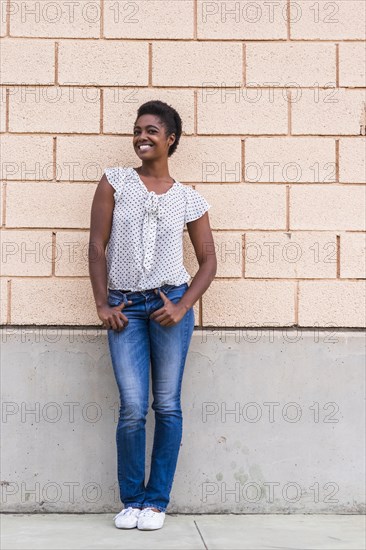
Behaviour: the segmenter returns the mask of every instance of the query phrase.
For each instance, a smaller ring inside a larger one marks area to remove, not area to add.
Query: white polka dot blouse
[[[186,223],[200,218],[211,206],[203,196],[190,186],[175,181],[172,187],[164,194],[157,194],[153,191],[149,191],[134,168],[112,167],[104,171],[108,181],[114,190],[114,206],[111,232],[106,253],[107,275],[107,286],[111,289],[138,291],[150,289],[169,284],[178,286],[189,281],[191,277],[183,265],[183,230]]]

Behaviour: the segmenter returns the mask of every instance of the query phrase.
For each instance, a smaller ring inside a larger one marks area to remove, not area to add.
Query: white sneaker
[[[138,519],[141,509],[130,507],[125,508],[119,513],[114,516],[115,526],[118,528],[127,528],[125,529],[133,528],[137,526]]]
[[[151,507],[147,507],[142,509],[138,517],[137,528],[141,530],[152,530],[161,528],[163,526],[165,518],[165,511],[158,512],[154,511]]]

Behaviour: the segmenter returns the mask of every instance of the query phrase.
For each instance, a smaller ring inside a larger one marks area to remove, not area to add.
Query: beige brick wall
[[[211,202],[210,216],[218,262],[217,278],[195,307],[196,325],[222,327],[268,326],[333,327],[365,327],[366,149],[365,3],[358,0],[303,0],[251,1],[159,0],[95,0],[36,2],[29,0],[0,0],[1,68],[0,122],[1,156],[1,325],[99,325],[88,275],[87,250],[90,207],[97,182],[107,166],[139,164],[131,145],[132,127],[138,105],[150,99],[160,99],[173,105],[182,116],[184,133],[177,151],[170,160],[170,174],[181,182],[192,185]],[[184,247],[187,270],[193,276],[198,267],[192,245],[185,230]]]

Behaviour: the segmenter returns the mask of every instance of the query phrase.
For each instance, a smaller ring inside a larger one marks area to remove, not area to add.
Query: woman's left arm
[[[178,304],[184,306],[186,310],[190,309],[194,304],[205,292],[215,277],[217,269],[217,261],[214,242],[209,220],[208,211],[205,214],[196,220],[187,223],[187,227],[190,238],[193,245],[199,266],[199,269],[193,278],[189,287],[182,297]]]

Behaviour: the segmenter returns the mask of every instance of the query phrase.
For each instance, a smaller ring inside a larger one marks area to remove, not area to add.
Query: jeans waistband
[[[149,289],[145,289],[140,291],[135,290],[117,289],[108,289],[112,291],[114,291],[113,290],[121,292],[125,294],[128,293],[150,292],[151,292],[156,289],[160,289],[166,292],[172,289],[179,288],[183,287],[184,286],[188,287],[188,283],[183,283],[180,285],[166,284]]]

